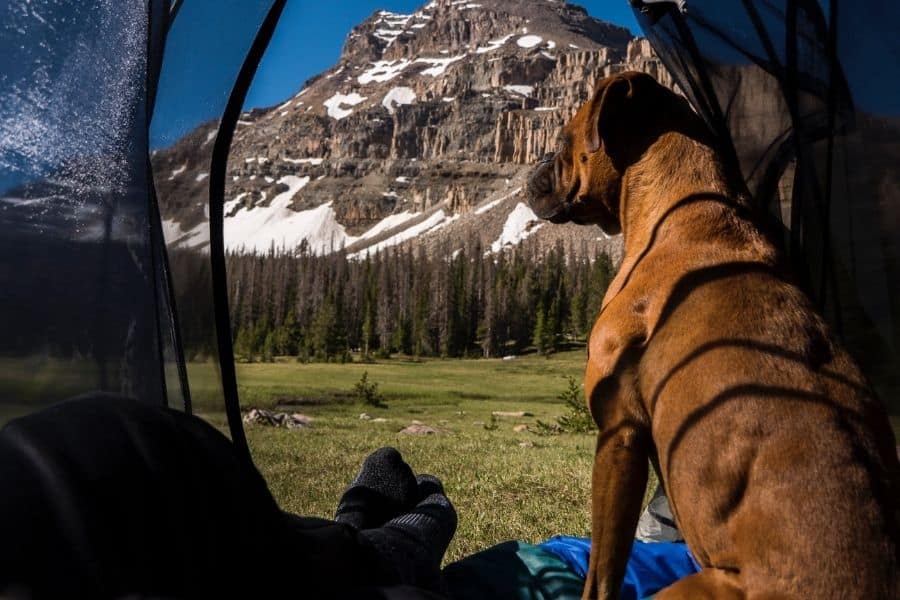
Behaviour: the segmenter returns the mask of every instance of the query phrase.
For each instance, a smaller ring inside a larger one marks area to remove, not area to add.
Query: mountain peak
[[[607,241],[592,228],[544,227],[522,202],[521,191],[531,164],[553,147],[560,127],[588,97],[598,79],[629,67],[662,74],[658,60],[624,28],[599,21],[578,6],[557,0],[436,0],[407,15],[380,9],[349,32],[338,64],[308,81],[298,93],[277,107],[244,112],[236,130],[229,162],[225,230],[228,248],[264,252],[272,245],[292,249],[305,242],[313,252],[328,252],[344,246],[351,255],[407,243],[422,244],[436,252],[456,250],[462,241],[479,235],[482,247],[497,252],[528,237],[582,241],[589,252]],[[209,239],[197,232],[204,218],[196,213],[204,194],[202,148],[212,133],[207,125],[153,159],[165,176],[156,186],[178,206],[166,222],[167,237],[187,246],[203,245]]]
[[[522,31],[552,39],[564,45],[573,44],[595,49],[597,45],[623,49],[632,36],[627,29],[606,23],[589,16],[583,8],[558,0],[436,0],[407,15],[378,9],[371,17],[351,31],[346,41],[341,61],[392,59],[400,59],[425,53],[458,53],[482,46],[493,40]]]

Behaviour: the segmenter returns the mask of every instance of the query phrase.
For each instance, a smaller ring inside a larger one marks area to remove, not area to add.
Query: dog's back
[[[674,234],[660,242],[645,258],[647,272],[638,265],[633,278],[660,276],[652,267],[656,258],[682,265],[641,359],[639,388],[651,418],[660,467],[676,516],[700,562],[738,573],[744,590],[774,592],[800,598],[900,598],[898,532],[898,506],[900,470],[886,412],[857,366],[835,340],[802,292],[783,278],[775,252],[747,252],[754,244],[734,243],[755,230],[752,222],[733,216],[734,227],[708,231],[702,244],[686,243]],[[696,223],[704,221],[704,212],[723,210],[721,204],[699,204],[679,217]],[[708,219],[721,227],[722,219]]]

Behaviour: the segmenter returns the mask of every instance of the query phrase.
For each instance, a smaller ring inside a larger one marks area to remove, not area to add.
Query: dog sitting
[[[754,207],[736,166],[724,162],[705,126],[687,102],[645,74],[629,72],[600,81],[592,97],[562,130],[561,150],[537,164],[527,188],[535,214],[556,223],[596,224],[609,234],[623,233],[624,261],[607,292],[589,339],[584,393],[599,430],[592,480],[592,548],[584,598],[616,598],[624,573],[647,480],[649,459],[661,477],[678,525],[703,571],[666,588],[655,597],[666,600],[677,598],[900,598],[900,464],[885,408],[862,373],[787,273],[786,261],[761,212]]]

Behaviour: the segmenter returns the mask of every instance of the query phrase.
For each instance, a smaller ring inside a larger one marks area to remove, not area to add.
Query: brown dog
[[[725,164],[687,102],[642,73],[624,73],[600,82],[592,98],[563,129],[562,150],[538,164],[530,183],[531,205],[537,214],[554,222],[598,223],[607,233],[624,233],[624,262],[608,291],[590,337],[585,382],[586,398],[599,430],[593,475],[592,553],[584,597],[614,598],[618,595],[648,475],[648,458],[657,468],[686,541],[704,570],[662,591],[656,598],[820,598],[900,599],[900,500],[900,466],[886,412],[858,367],[839,344],[803,293],[788,280],[778,245],[767,234],[734,167]]]

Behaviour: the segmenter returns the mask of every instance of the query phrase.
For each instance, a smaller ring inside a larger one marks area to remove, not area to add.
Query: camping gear
[[[444,576],[453,598],[491,598],[501,600],[575,600],[581,597],[588,566],[590,539],[568,536],[556,536],[538,545],[512,541],[496,545],[445,567]],[[665,542],[647,543],[635,540],[620,593],[621,600],[642,600],[686,576],[698,572],[699,568],[683,542]]]
[[[635,539],[646,542],[672,542],[683,541],[683,537],[677,526],[667,497],[661,485],[657,485],[656,491],[639,518],[635,535]]]

